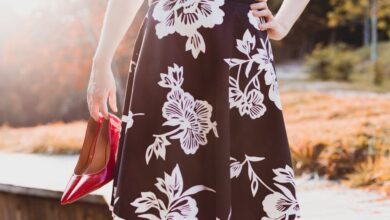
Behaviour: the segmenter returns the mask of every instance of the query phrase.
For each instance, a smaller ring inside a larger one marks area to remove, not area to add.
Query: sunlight
[[[32,13],[35,10],[43,6],[45,1],[46,0],[0,0],[0,7],[3,8],[9,9],[21,15],[28,15]]]

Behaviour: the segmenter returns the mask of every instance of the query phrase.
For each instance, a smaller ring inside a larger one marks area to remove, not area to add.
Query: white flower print
[[[258,63],[255,58],[257,58],[257,54],[251,55],[255,52],[256,40],[255,36],[251,34],[249,30],[246,30],[243,36],[243,40],[237,39],[237,43],[236,48],[247,57],[247,59],[229,58],[225,59],[225,62],[229,65],[229,69],[238,66],[238,71],[235,77],[229,75],[229,98],[230,108],[238,108],[239,112],[241,116],[248,115],[253,119],[259,118],[264,115],[266,111],[266,107],[263,103],[264,99],[264,96],[261,92],[260,87],[259,76],[263,70],[259,67],[258,70],[255,74],[250,75],[252,69],[253,63]],[[245,77],[250,80],[246,84],[245,88],[240,88],[241,74],[241,69],[244,64],[246,65],[245,70]]]
[[[162,115],[166,120],[162,125],[176,127],[175,129],[163,134],[154,134],[155,140],[146,150],[146,163],[148,164],[153,153],[158,158],[160,157],[165,160],[166,146],[171,144],[167,139],[179,139],[182,150],[187,154],[195,154],[199,148],[199,146],[207,145],[207,135],[210,131],[212,129],[216,137],[218,136],[216,127],[217,123],[211,121],[212,111],[212,106],[207,101],[199,100],[195,100],[193,96],[189,93],[184,91],[181,87],[184,81],[183,74],[183,67],[179,67],[176,63],[172,67],[168,67],[168,73],[160,73],[161,79],[158,83],[161,87],[172,89],[167,95],[167,99],[162,108]]]
[[[281,168],[273,169],[273,171],[276,175],[276,177],[274,177],[274,180],[280,183],[290,183],[293,185],[295,185],[295,181],[294,172],[292,168],[290,166],[286,165],[285,168]]]
[[[146,214],[139,214],[138,217],[153,220],[174,220],[178,219],[185,220],[197,220],[198,209],[196,200],[191,196],[202,191],[210,191],[215,193],[215,190],[212,189],[203,185],[195,185],[183,192],[184,185],[182,176],[178,163],[172,171],[171,175],[164,173],[164,179],[159,177],[157,179],[155,185],[160,192],[166,195],[167,199],[167,203],[157,197],[155,193],[150,191],[146,192],[141,192],[141,197],[135,199],[131,204],[132,206],[136,207],[135,213],[145,213],[151,209],[155,209],[159,212],[158,217],[155,215],[150,213]]]
[[[266,85],[270,86],[268,94],[269,99],[274,102],[279,109],[282,109],[278,91],[278,84],[274,67],[272,63],[274,59],[270,42],[268,38],[265,41],[260,38],[261,47],[256,49],[256,40],[255,36],[251,34],[249,30],[246,30],[242,39],[237,39],[237,43],[236,47],[241,53],[245,55],[246,59],[230,58],[225,59],[225,61],[229,66],[230,69],[238,66],[238,70],[235,76],[229,76],[229,98],[230,108],[238,108],[239,112],[241,116],[248,115],[253,119],[259,118],[265,114],[266,110],[266,106],[263,104],[264,96],[261,92],[259,79],[260,74],[264,73],[264,80]],[[247,80],[245,88],[240,88],[241,83],[244,79],[240,76],[242,71],[241,70],[244,65],[245,69],[245,76]],[[257,64],[257,71],[251,74],[253,64]],[[248,14],[249,19],[253,21],[253,19],[250,11]]]
[[[280,220],[289,219],[290,216],[295,216],[295,220],[300,218],[300,209],[298,201],[288,188],[280,184],[281,183],[289,183],[293,186],[295,186],[295,182],[293,170],[290,166],[286,165],[285,168],[272,169],[276,176],[274,180],[279,183],[274,183],[274,184],[281,192],[274,191],[270,194],[266,196],[262,203],[265,211],[267,213],[267,217],[263,217],[262,220]]]
[[[287,220],[291,216],[295,216],[296,219],[300,218],[300,210],[298,202],[289,189],[280,184],[274,183],[274,185],[278,187],[281,192],[274,192],[266,196],[262,203],[264,210],[267,214],[267,217],[263,217],[262,220]]]
[[[224,0],[159,0],[155,6],[152,17],[159,22],[155,27],[158,38],[160,39],[170,34],[177,32],[182,36],[186,36],[187,39],[185,47],[186,51],[190,50],[194,58],[197,58],[200,52],[205,52],[206,48],[205,42],[203,36],[198,32],[199,27],[212,28],[216,25],[221,24],[223,21],[224,12],[219,8],[224,4]]]
[[[231,179],[239,177],[241,173],[243,166],[247,163],[248,171],[248,176],[251,183],[251,189],[252,195],[254,198],[258,190],[259,184],[261,184],[272,193],[268,195],[263,200],[262,204],[264,211],[267,215],[266,217],[262,217],[262,220],[287,220],[291,216],[295,217],[295,219],[300,219],[300,208],[297,200],[290,190],[286,187],[280,184],[290,183],[294,188],[295,184],[294,174],[291,167],[287,165],[283,168],[272,169],[276,176],[272,179],[278,183],[274,183],[278,190],[276,190],[266,184],[254,171],[252,166],[252,162],[258,162],[266,159],[263,157],[251,156],[245,155],[245,159],[241,162],[231,156],[230,161],[231,159],[230,168],[230,177]]]
[[[272,47],[269,38],[267,37],[265,41],[262,39],[260,39],[261,44],[261,48],[257,49],[258,53],[253,56],[254,61],[259,64],[258,68],[259,70],[263,70],[265,73],[264,77],[266,85],[270,85],[269,92],[269,96],[270,100],[274,102],[276,106],[280,109],[282,109],[282,107],[279,95],[278,88],[278,83],[277,81],[275,69],[272,63],[274,60],[273,52],[272,51]]]
[[[243,102],[241,106],[239,108],[240,115],[243,116],[244,114],[248,114],[253,119],[259,118],[260,117],[265,113],[266,109],[264,104],[263,103],[264,96],[263,95],[260,91],[256,90],[250,90],[242,100]]]

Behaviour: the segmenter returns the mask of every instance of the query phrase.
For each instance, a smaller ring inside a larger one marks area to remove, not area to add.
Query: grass
[[[306,172],[316,172],[330,179],[342,180],[353,187],[365,186],[387,188],[388,195],[390,195],[390,114],[390,97],[380,96],[338,96],[316,92],[288,92],[283,95],[284,113],[295,167],[298,174]]]
[[[84,134],[86,127],[86,122],[82,121],[77,121],[70,123],[64,123],[60,122],[32,127],[18,128],[11,128],[7,126],[0,127],[0,150],[10,152],[38,153],[61,154],[73,154],[78,152],[82,144]]]

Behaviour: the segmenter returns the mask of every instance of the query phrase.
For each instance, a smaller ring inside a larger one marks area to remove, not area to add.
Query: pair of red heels
[[[61,201],[61,205],[70,204],[80,199],[90,193],[100,188],[113,179],[119,139],[120,138],[121,122],[115,115],[109,114],[108,120],[101,117],[96,122],[92,117],[88,121],[87,128],[82,148],[80,152],[79,158],[73,174],[70,179],[64,191]]]

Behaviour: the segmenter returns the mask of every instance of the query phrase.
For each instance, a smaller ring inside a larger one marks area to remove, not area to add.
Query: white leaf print
[[[250,156],[245,155],[245,158],[250,161],[252,162],[256,162],[261,161],[265,159],[265,157]]]
[[[254,87],[258,90],[260,90],[260,85],[259,78],[255,78],[254,81],[253,86],[254,84]]]
[[[243,38],[242,40],[238,39],[236,41],[237,45],[236,47],[240,52],[249,56],[249,53],[254,49],[256,42],[255,36],[250,34],[249,30],[246,30],[243,36]]]
[[[258,190],[259,183],[257,179],[253,179],[251,183],[251,191],[253,196],[255,196]]]
[[[231,68],[235,66],[240,65],[248,61],[240,59],[234,58],[227,58],[223,60],[229,65],[229,68]]]
[[[201,191],[207,190],[208,191],[214,192],[216,191],[208,187],[201,185],[195,185],[197,186],[193,186],[185,191],[182,195],[183,196],[187,196],[195,194]]]
[[[157,179],[157,183],[155,183],[155,185],[162,193],[167,194],[167,187],[164,179],[163,179],[159,177],[157,178],[155,179]]]
[[[271,101],[273,101],[276,106],[280,109],[282,109],[281,99],[280,99],[278,86],[278,82],[276,81],[274,81],[271,85],[269,91],[269,97]]]
[[[241,162],[236,161],[230,164],[230,178],[237,177],[240,175],[242,168],[243,164],[239,163]]]
[[[158,83],[161,87],[168,88],[180,88],[184,80],[183,75],[183,67],[179,67],[178,65],[174,63],[173,66],[174,67],[168,67],[168,72],[167,74],[163,73],[160,74],[161,79]]]
[[[168,200],[167,205],[161,200],[155,197],[154,193],[150,192],[147,193],[141,192],[141,197],[134,200],[131,204],[132,206],[136,207],[136,213],[146,212],[153,208],[157,210],[159,214],[158,217],[149,213],[140,214],[138,217],[154,219],[154,218],[168,220],[197,220],[198,209],[196,200],[191,196],[202,191],[210,191],[215,193],[215,190],[212,189],[203,185],[196,185],[191,187],[182,193],[184,184],[181,172],[178,163],[172,171],[171,175],[164,173],[164,179],[158,177],[155,185],[159,191],[166,195]]]
[[[158,158],[160,157],[165,160],[166,150],[166,146],[169,146],[171,143],[167,140],[165,136],[161,135],[157,135],[154,142],[150,145],[147,148],[145,156],[146,162],[148,164],[150,160],[153,153],[155,154],[156,158]]]
[[[230,109],[234,107],[240,107],[244,98],[244,94],[242,92],[238,87],[238,85],[234,86],[231,86],[229,89],[229,101]],[[244,114],[244,113],[240,111],[240,113]]]
[[[281,183],[290,183],[293,185],[295,185],[294,173],[292,168],[290,166],[286,165],[285,168],[281,168],[273,169],[273,171],[276,175],[273,179],[278,182]]]
[[[134,211],[137,213],[139,213],[147,211],[152,208],[158,208],[158,203],[157,198],[153,192],[142,192],[140,198],[138,198],[131,203],[131,205],[135,206],[138,208]]]
[[[147,148],[145,156],[146,162],[148,164],[152,156],[154,151],[152,150],[154,150],[154,146],[153,145],[149,145],[151,146],[147,146],[149,147]]]
[[[295,198],[289,189],[280,184],[276,183],[273,184],[278,187],[283,193],[285,196],[291,200],[295,200]]]
[[[242,162],[237,161],[234,157],[230,157],[231,162],[230,165],[230,177],[231,179],[236,178],[238,178],[241,172],[242,168],[244,164],[247,164],[248,168],[247,173],[248,173],[248,177],[251,182],[251,189],[252,195],[254,198],[257,193],[259,185],[259,182],[269,189],[269,187],[263,183],[263,182],[260,178],[254,171],[251,164],[253,162],[257,162],[261,161],[266,158],[262,157],[252,156],[245,155],[245,160]]]
[[[249,74],[252,68],[253,61],[252,60],[248,62],[245,72],[246,77],[249,77]]]
[[[173,170],[171,175],[167,175],[169,174],[165,173],[165,181],[167,189],[167,194],[170,199],[177,199],[182,194],[183,186],[183,179],[178,165],[177,164]]]
[[[229,76],[229,85],[231,86],[238,87],[238,83],[236,79],[231,76]]]
[[[168,35],[176,33],[187,37],[185,48],[187,52],[190,50],[194,58],[197,58],[200,52],[206,52],[206,47],[203,36],[198,32],[199,27],[212,28],[216,25],[222,24],[224,13],[220,8],[224,3],[224,0],[189,0],[185,1],[169,0],[159,0],[154,8],[152,16],[158,22],[155,27],[157,36],[160,39]]]
[[[194,57],[196,58],[198,56],[200,52],[203,52],[204,54],[206,47],[205,49],[205,44],[204,40],[202,36],[199,32],[197,32],[195,33],[187,39],[185,47],[186,52],[187,51],[191,51],[193,56]]]
[[[235,161],[237,161],[237,159],[233,157],[230,157],[230,160]]]
[[[183,219],[193,220],[198,219],[194,217],[197,215],[198,211],[197,205],[196,201],[192,198],[188,196],[184,196],[173,202],[171,207],[172,207],[167,215],[164,219],[170,220]]]

